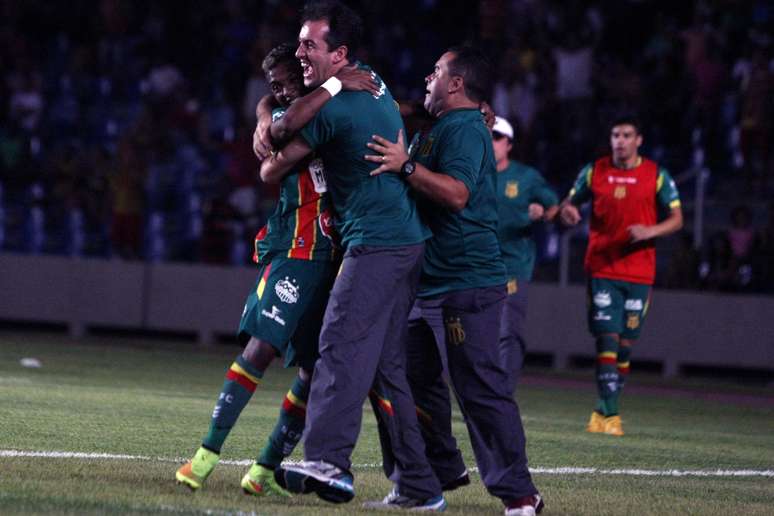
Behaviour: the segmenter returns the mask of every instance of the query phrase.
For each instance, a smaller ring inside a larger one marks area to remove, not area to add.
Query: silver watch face
[[[414,171],[415,167],[415,163],[412,161],[408,161],[403,165],[402,169],[402,173],[405,175],[411,175]]]

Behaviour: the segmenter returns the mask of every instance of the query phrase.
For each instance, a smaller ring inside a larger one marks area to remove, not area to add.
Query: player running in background
[[[302,435],[312,370],[317,357],[318,338],[329,293],[339,261],[339,253],[329,238],[331,226],[330,207],[322,161],[318,159],[306,159],[281,179],[279,202],[274,212],[256,237],[254,259],[259,266],[258,280],[248,295],[238,330],[238,338],[245,348],[228,370],[211,419],[210,428],[194,458],[176,471],[177,480],[195,490],[200,488],[217,464],[223,444],[273,359],[284,352],[286,366],[299,365],[299,372],[281,406],[279,418],[265,446],[240,484],[246,492],[256,495],[290,495],[274,481],[273,471],[293,450]],[[276,120],[304,91],[301,67],[294,54],[295,45],[280,45],[269,52],[261,65],[279,108],[274,114]],[[370,74],[350,74],[354,81],[346,81],[347,87],[369,89]]]
[[[585,258],[585,266],[588,276],[588,322],[590,331],[597,341],[596,377],[599,399],[587,426],[589,432],[620,436],[624,435],[619,410],[619,397],[629,371],[631,349],[638,337],[649,305],[656,266],[654,239],[674,233],[682,227],[683,219],[678,191],[669,173],[654,162],[639,156],[639,149],[643,139],[638,121],[632,117],[621,117],[612,124],[610,134],[612,154],[584,167],[560,209],[560,218],[565,224],[575,225],[582,219],[577,207],[588,201],[592,202],[589,240]],[[666,218],[659,222],[659,207],[667,211]]]
[[[306,87],[323,86],[330,98],[308,124],[282,148],[262,163],[262,175],[279,174],[316,149],[327,165],[329,189],[345,251],[342,266],[331,293],[320,337],[320,356],[313,374],[305,434],[305,461],[299,465],[286,465],[277,469],[275,479],[292,492],[313,493],[330,502],[347,502],[354,497],[351,455],[360,430],[363,402],[371,391],[377,394],[388,424],[401,436],[395,447],[397,467],[392,478],[403,497],[395,499],[392,507],[442,511],[446,506],[439,483],[427,461],[413,401],[406,377],[406,320],[414,299],[428,232],[420,220],[407,184],[394,174],[371,178],[372,165],[362,157],[372,134],[396,134],[404,127],[396,104],[383,82],[374,74],[380,86],[376,94],[341,92],[334,75],[349,64],[362,27],[359,16],[340,2],[311,2],[304,7],[296,55],[300,58]]]
[[[438,427],[435,432],[423,432],[431,462],[441,482],[451,481],[466,472],[453,442],[435,442],[451,437],[450,406],[447,387],[442,377],[442,354],[447,356],[449,375],[467,426],[482,480],[489,493],[503,500],[506,515],[522,516],[533,515],[543,507],[543,502],[532,482],[528,468],[524,434],[518,407],[510,389],[510,374],[500,361],[499,332],[502,309],[506,294],[506,269],[501,257],[497,236],[496,171],[492,138],[479,110],[480,103],[485,97],[490,75],[486,56],[478,50],[464,46],[451,48],[436,62],[433,73],[426,78],[427,88],[424,107],[438,120],[429,132],[416,137],[407,152],[401,132],[397,134],[397,143],[379,135],[367,146],[380,154],[366,157],[379,165],[371,174],[401,177],[418,195],[423,214],[434,234],[428,241],[416,305],[423,311],[441,311],[446,336],[444,349],[440,349],[427,321],[412,320],[409,326],[409,378],[420,415]],[[399,449],[399,438],[390,427],[379,422],[383,446],[394,453]],[[383,501],[369,504],[372,508],[387,505],[401,493],[395,488]],[[444,450],[451,453],[441,456],[434,453]]]
[[[512,391],[516,386],[523,363],[526,347],[524,335],[528,297],[528,288],[534,268],[536,248],[533,236],[534,223],[539,220],[552,220],[558,211],[559,198],[537,170],[517,161],[508,159],[513,145],[514,129],[505,118],[496,117],[492,132],[497,175],[498,240],[507,271],[507,296],[503,309],[500,338],[500,351],[503,362],[511,373]]]

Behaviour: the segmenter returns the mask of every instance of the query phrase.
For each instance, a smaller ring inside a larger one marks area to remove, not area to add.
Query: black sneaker
[[[283,465],[277,468],[274,473],[275,480],[283,488],[293,493],[305,494],[313,492],[317,494],[319,498],[332,503],[342,503],[349,502],[354,496],[353,479],[351,475],[337,467],[323,461],[305,461],[295,465]]]
[[[461,475],[454,479],[446,483],[442,487],[442,491],[452,491],[457,489],[468,485],[471,483],[469,475],[466,469]]]

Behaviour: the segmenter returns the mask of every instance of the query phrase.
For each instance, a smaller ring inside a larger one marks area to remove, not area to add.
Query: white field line
[[[607,475],[640,476],[689,477],[770,477],[774,478],[774,469],[761,470],[743,469],[723,469],[691,470],[665,469],[661,470],[632,468],[609,469],[588,467],[558,467],[554,468],[538,467],[531,467],[530,472],[534,474],[559,475]],[[186,462],[187,458],[171,458],[121,454],[54,451],[34,451],[0,450],[0,458],[52,458],[97,460],[101,459],[120,460],[131,460],[178,463]],[[221,460],[220,464],[243,466],[248,466],[252,464],[253,460]],[[372,469],[381,468],[381,464],[375,463],[368,464],[354,464],[352,469]],[[472,468],[468,471],[475,472],[478,468]]]

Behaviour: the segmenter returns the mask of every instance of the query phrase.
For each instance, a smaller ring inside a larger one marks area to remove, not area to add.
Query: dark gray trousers
[[[312,461],[323,460],[345,470],[351,470],[350,458],[361,428],[362,406],[370,391],[378,393],[383,402],[386,425],[394,439],[394,461],[396,465],[391,477],[403,495],[425,499],[441,494],[440,485],[426,459],[425,448],[416,417],[415,407],[406,376],[406,352],[407,318],[416,295],[416,286],[421,268],[424,244],[405,247],[379,247],[359,246],[348,249],[344,256],[341,270],[334,284],[325,314],[320,337],[320,357],[315,366],[308,405],[305,433],[305,458]]]
[[[442,375],[442,356],[446,354],[449,375],[454,392],[465,420],[483,482],[489,493],[506,502],[536,493],[527,465],[526,441],[518,407],[512,395],[511,372],[503,365],[500,354],[499,338],[505,288],[501,286],[451,292],[437,298],[418,300],[416,304],[422,314],[421,320],[412,320],[409,326],[408,361],[409,379],[418,409],[430,463],[443,484],[461,474],[464,465],[451,432],[451,413],[447,388]],[[438,343],[431,325],[437,325],[439,309],[441,314],[445,340]]]
[[[510,391],[514,391],[518,382],[523,365],[526,349],[526,342],[524,337],[528,300],[528,289],[529,285],[528,281],[517,280],[517,291],[507,296],[503,306],[500,331],[500,355],[503,366],[511,373],[510,383],[511,381]]]

